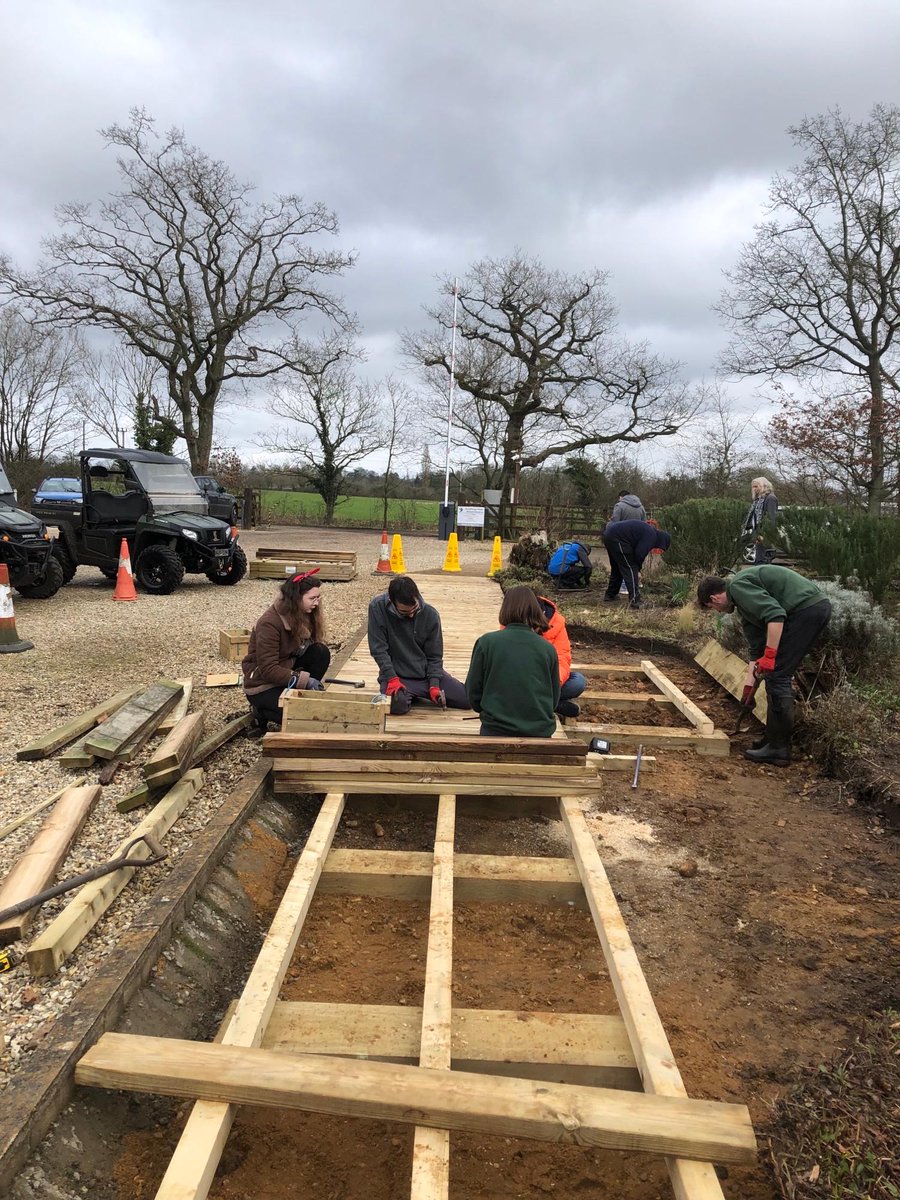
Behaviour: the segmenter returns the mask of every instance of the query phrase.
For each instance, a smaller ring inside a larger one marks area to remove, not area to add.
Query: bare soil
[[[874,816],[847,800],[839,784],[822,778],[807,760],[785,770],[759,769],[740,756],[757,730],[735,739],[729,760],[658,750],[658,767],[632,791],[628,774],[603,776],[603,795],[587,814],[691,1096],[748,1103],[761,1140],[758,1165],[721,1171],[723,1192],[731,1200],[774,1200],[779,1194],[764,1151],[772,1104],[801,1069],[848,1043],[859,1017],[897,1003],[900,972],[900,903],[897,892],[898,847]],[[324,1200],[381,1200],[408,1195],[412,1131],[398,1125],[246,1108],[239,1115],[211,1194],[217,1200],[280,1200],[294,1196]],[[615,1012],[609,979],[589,915],[573,907],[457,905],[454,933],[454,1001],[459,1006]],[[284,998],[416,1005],[421,1001],[427,930],[427,905],[325,896],[314,900],[283,994]],[[451,1198],[616,1196],[622,1200],[654,1200],[672,1195],[662,1161],[646,1156],[472,1135],[452,1136]],[[489,821],[466,818],[457,822],[457,851],[560,855],[567,845],[559,822],[540,818]],[[434,818],[384,807],[384,811],[345,814],[335,845],[430,850]],[[178,1130],[133,1134],[116,1171],[121,1200],[153,1196]],[[657,648],[652,659],[725,730],[733,728],[738,706],[693,665]],[[575,656],[596,661],[638,661],[639,655],[583,632]],[[259,898],[263,918],[274,909],[278,888]],[[619,711],[614,720],[635,722],[635,714]],[[687,878],[678,871],[688,861],[697,867]]]

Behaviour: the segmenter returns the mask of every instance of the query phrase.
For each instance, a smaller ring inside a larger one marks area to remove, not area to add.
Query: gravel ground
[[[231,588],[216,587],[201,576],[186,576],[184,587],[166,598],[141,595],[137,603],[112,603],[112,587],[96,569],[82,567],[69,585],[49,601],[26,600],[14,594],[18,635],[35,643],[33,652],[0,656],[0,726],[6,735],[0,744],[0,826],[85,772],[68,772],[52,758],[36,762],[17,762],[15,752],[26,743],[131,684],[150,684],[159,677],[195,679],[190,711],[204,710],[206,736],[247,708],[237,688],[205,689],[205,675],[231,669],[218,657],[218,629],[251,626],[274,597],[277,582],[248,579]],[[0,977],[0,1021],[8,1045],[0,1064],[0,1090],[6,1085],[146,902],[153,890],[260,753],[259,742],[240,735],[205,763],[206,783],[166,839],[168,862],[138,872],[115,904],[54,978],[32,981],[24,962],[25,941],[11,948],[23,960]],[[373,532],[304,530],[293,527],[246,532],[240,538],[250,558],[259,546],[357,551],[360,574],[353,582],[322,585],[330,646],[337,651],[361,628],[369,599],[385,587],[384,578],[372,575],[381,541]],[[136,764],[124,766],[103,793],[58,876],[63,879],[107,860],[149,809],[119,815],[114,803],[141,781],[140,764],[153,749],[153,741]],[[431,537],[404,537],[405,563],[410,574],[441,568],[445,545]],[[46,814],[40,814],[0,842],[0,870],[4,874],[29,844]],[[490,543],[466,542],[460,550],[464,573],[485,574],[490,558]],[[29,940],[41,933],[72,894],[47,904],[29,931]],[[88,769],[88,783],[96,780],[97,769]]]

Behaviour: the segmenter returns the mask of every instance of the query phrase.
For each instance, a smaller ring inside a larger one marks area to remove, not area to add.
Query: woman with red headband
[[[248,651],[242,662],[244,691],[254,712],[258,728],[265,732],[269,721],[281,726],[282,711],[278,706],[279,695],[287,687],[310,690],[322,690],[321,680],[330,665],[331,653],[324,641],[325,629],[321,598],[321,586],[316,577],[319,567],[311,571],[293,576],[281,585],[279,598],[260,617],[251,633]]]

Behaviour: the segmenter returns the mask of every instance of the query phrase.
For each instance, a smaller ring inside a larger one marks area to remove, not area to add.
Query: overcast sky
[[[683,364],[687,379],[710,375],[724,336],[711,307],[722,288],[722,274],[760,218],[771,175],[796,161],[786,127],[835,105],[862,119],[876,102],[897,102],[900,7],[896,0],[582,0],[458,0],[454,5],[426,0],[299,0],[116,0],[32,0],[4,7],[0,78],[0,249],[22,262],[34,261],[60,201],[94,201],[116,187],[115,162],[96,132],[140,105],[257,185],[261,195],[293,191],[331,206],[341,220],[340,246],[360,256],[341,286],[348,306],[359,314],[372,376],[402,369],[397,332],[423,324],[422,307],[436,299],[436,276],[464,272],[474,260],[522,248],[555,269],[608,269],[625,328]],[[246,449],[260,424],[259,415],[231,410],[225,440]]]

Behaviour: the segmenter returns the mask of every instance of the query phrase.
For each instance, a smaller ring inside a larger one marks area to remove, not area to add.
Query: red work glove
[[[775,669],[776,657],[777,652],[775,648],[767,646],[762,657],[756,660],[755,666],[758,673],[762,674],[770,672]]]
[[[385,694],[389,697],[404,689],[404,686],[401,681],[400,678],[395,676],[389,680],[385,688]]]
[[[441,703],[441,689],[436,686],[429,687],[429,697],[432,703],[437,705]]]

